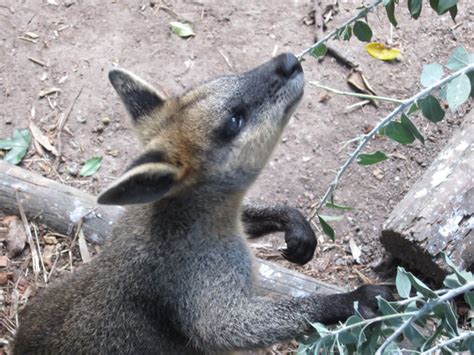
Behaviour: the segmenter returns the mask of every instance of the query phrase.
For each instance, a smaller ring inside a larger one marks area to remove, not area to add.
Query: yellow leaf
[[[366,45],[366,48],[369,54],[373,57],[380,60],[389,61],[395,60],[400,54],[400,50],[395,48],[391,48],[387,47],[383,44],[375,42]]]

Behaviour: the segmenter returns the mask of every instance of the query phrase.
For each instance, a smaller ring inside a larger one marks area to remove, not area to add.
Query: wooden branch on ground
[[[381,241],[385,248],[395,256],[437,282],[441,282],[447,273],[452,273],[443,260],[441,252],[445,252],[460,268],[474,271],[474,114],[472,110],[465,118],[460,130],[454,135],[421,178],[415,184],[392,212],[382,228]]]
[[[11,214],[18,214],[18,207],[15,195],[17,193],[27,216],[31,220],[41,223],[62,234],[70,235],[82,218],[82,229],[87,238],[91,243],[102,244],[110,234],[115,221],[119,219],[124,210],[122,207],[97,205],[95,197],[78,189],[61,184],[16,166],[0,161],[0,212]],[[345,291],[341,288],[319,281],[312,278],[267,261],[257,260],[256,265],[263,291],[273,293],[295,296],[303,296],[311,293],[330,294]]]

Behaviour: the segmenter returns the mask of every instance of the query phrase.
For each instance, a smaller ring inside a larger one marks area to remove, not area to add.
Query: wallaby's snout
[[[288,79],[303,72],[302,66],[298,60],[293,54],[289,53],[284,53],[286,54],[282,54],[275,58],[275,60],[277,63],[276,72],[283,77]]]

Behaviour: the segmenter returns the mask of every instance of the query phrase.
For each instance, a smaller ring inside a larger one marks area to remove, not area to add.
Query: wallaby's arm
[[[374,286],[364,286],[352,292],[333,295],[314,295],[302,298],[284,298],[276,299],[257,296],[253,297],[246,297],[233,291],[226,294],[212,295],[211,291],[207,296],[204,303],[202,299],[195,302],[181,303],[181,308],[178,313],[181,317],[182,327],[198,348],[214,351],[220,351],[228,349],[241,349],[262,348],[275,343],[292,339],[311,330],[310,322],[320,322],[326,324],[333,324],[346,319],[354,313],[353,302],[359,301],[359,311],[364,316],[375,316],[371,310],[376,308],[375,294],[387,297],[387,292],[382,288]],[[191,314],[193,319],[188,319]]]
[[[317,240],[309,222],[305,218],[299,210],[286,206],[281,205],[273,206],[262,206],[249,204],[243,206],[242,215],[245,230],[249,238],[256,238],[274,232],[284,232],[287,248],[281,253],[288,261],[303,265],[312,259],[317,244]]]

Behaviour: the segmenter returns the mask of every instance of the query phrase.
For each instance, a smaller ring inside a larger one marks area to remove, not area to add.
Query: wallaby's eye
[[[227,139],[232,138],[238,134],[244,126],[245,122],[243,115],[239,114],[235,114],[237,115],[230,116],[227,120],[224,127],[223,134]]]

